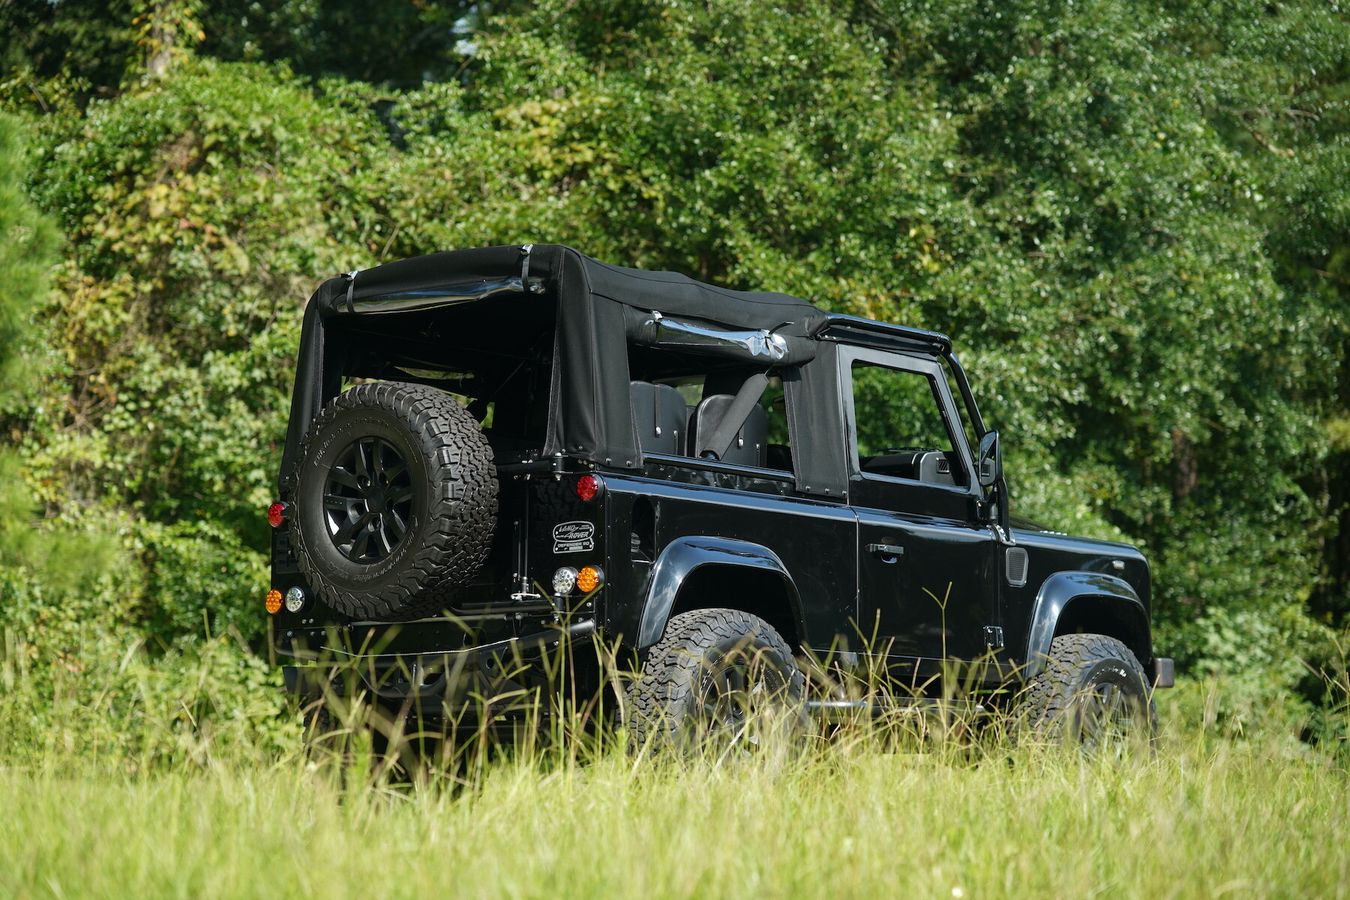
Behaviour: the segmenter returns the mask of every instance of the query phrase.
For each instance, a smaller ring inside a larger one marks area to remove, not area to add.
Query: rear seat
[[[639,438],[640,446],[643,452],[671,455],[686,455],[686,424],[688,420],[688,410],[683,398],[675,387],[641,381],[630,381],[630,398]]]

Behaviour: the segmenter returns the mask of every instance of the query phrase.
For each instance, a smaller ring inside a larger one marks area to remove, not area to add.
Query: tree
[[[41,308],[48,289],[49,271],[56,260],[57,234],[50,220],[38,212],[24,190],[28,157],[20,123],[9,116],[0,116],[0,278],[7,287],[0,294],[0,411],[20,397],[28,385],[30,369],[25,360],[26,343],[35,311]]]

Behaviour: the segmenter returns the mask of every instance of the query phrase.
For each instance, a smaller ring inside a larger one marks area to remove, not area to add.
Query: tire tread
[[[1024,729],[1043,734],[1061,727],[1069,720],[1073,705],[1081,689],[1081,674],[1096,663],[1114,660],[1123,663],[1137,675],[1145,690],[1147,708],[1145,712],[1150,730],[1155,727],[1156,710],[1147,690],[1147,683],[1142,665],[1131,651],[1117,638],[1095,633],[1075,633],[1056,636],[1053,640],[1043,670],[1025,686],[1021,699],[1021,713]]]
[[[791,668],[788,674],[791,691],[800,696],[805,678],[793,661],[793,654],[787,643],[769,623],[751,613],[729,608],[706,608],[680,613],[669,620],[662,638],[650,648],[639,677],[626,686],[626,716],[630,748],[640,748],[651,742],[674,744],[686,722],[688,709],[698,688],[699,665],[704,655],[720,641],[733,641],[756,636],[768,651],[787,661]]]

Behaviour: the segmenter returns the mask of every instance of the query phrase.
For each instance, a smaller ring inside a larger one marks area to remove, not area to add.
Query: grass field
[[[85,760],[65,766],[55,757],[33,767],[0,770],[0,897],[257,896],[557,896],[732,897],[762,896],[1087,897],[1341,896],[1350,893],[1350,778],[1335,757],[1282,740],[1216,738],[1164,709],[1164,731],[1157,752],[1123,760],[985,744],[972,748],[951,742],[897,743],[868,734],[845,736],[801,755],[658,763],[606,751],[581,761],[565,751],[520,754],[453,777],[433,774],[417,782],[386,782],[357,765],[342,770],[298,756],[112,774]]]

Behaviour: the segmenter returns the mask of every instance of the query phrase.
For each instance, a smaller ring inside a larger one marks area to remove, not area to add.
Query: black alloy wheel
[[[1137,727],[1137,720],[1142,712],[1138,701],[1127,694],[1120,684],[1109,682],[1100,682],[1081,691],[1071,730],[1087,749],[1096,749],[1115,739],[1134,734]]]
[[[414,489],[408,463],[391,443],[377,436],[364,436],[353,442],[339,454],[329,471],[324,488],[323,501],[328,532],[336,548],[350,561],[362,564],[378,563],[391,555],[407,533],[414,500]]]
[[[758,745],[760,741],[753,726],[769,700],[785,690],[785,679],[761,658],[751,658],[739,651],[712,661],[701,685],[699,712],[694,720],[706,735],[717,735],[724,743]]]

